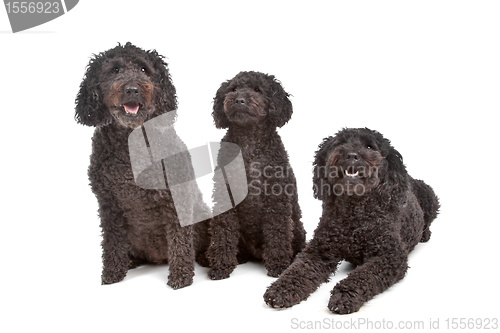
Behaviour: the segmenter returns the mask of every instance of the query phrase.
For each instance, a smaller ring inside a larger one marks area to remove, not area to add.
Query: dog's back
[[[421,180],[411,178],[411,183],[413,192],[417,198],[417,199],[424,214],[424,219],[425,225],[423,233],[420,242],[427,242],[430,238],[431,232],[429,229],[431,222],[437,217],[440,206],[438,198],[431,187]]]

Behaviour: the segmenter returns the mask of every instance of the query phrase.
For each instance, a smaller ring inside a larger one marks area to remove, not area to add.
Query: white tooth
[[[355,177],[359,174],[359,170],[354,173],[351,173],[347,170],[345,170],[346,175],[350,177]]]

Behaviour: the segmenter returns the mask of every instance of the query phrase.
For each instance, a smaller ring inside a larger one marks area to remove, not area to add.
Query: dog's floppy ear
[[[401,154],[392,146],[390,141],[382,136],[379,132],[375,131],[371,132],[376,136],[378,143],[381,148],[382,157],[383,156],[387,162],[387,168],[384,176],[384,180],[383,184],[388,185],[398,185],[405,189],[408,185],[408,176],[406,168],[403,162],[403,158]]]
[[[313,164],[313,191],[314,197],[320,200],[324,200],[332,195],[332,189],[327,179],[329,171],[328,169],[327,162],[328,155],[333,149],[334,143],[334,138],[331,136],[324,139],[322,143],[319,145],[318,149],[315,154],[315,158]]]
[[[270,76],[271,81],[272,80],[271,84],[270,99],[269,119],[272,124],[277,127],[281,127],[290,120],[293,111],[291,102],[288,97],[290,96],[283,88],[281,84],[274,76]]]
[[[75,118],[78,123],[89,126],[100,126],[109,124],[112,120],[111,114],[106,109],[106,107],[103,102],[103,97],[100,91],[99,84],[99,76],[102,64],[103,64],[103,54],[95,56],[89,61],[86,72],[75,101],[76,105],[75,112]]]
[[[230,123],[224,111],[224,102],[228,87],[229,87],[229,81],[225,81],[227,82],[222,83],[220,87],[217,91],[213,103],[213,109],[212,116],[213,116],[216,128],[222,129],[229,127]]]
[[[147,52],[149,58],[154,67],[155,72],[154,77],[155,83],[155,108],[154,117],[177,109],[177,103],[176,90],[172,82],[170,74],[168,70],[168,64],[163,60],[163,56],[159,55],[155,49]]]
[[[385,176],[385,180],[390,183],[397,183],[403,185],[407,184],[408,181],[406,168],[403,163],[403,159],[401,154],[397,150],[391,146],[388,154],[385,158],[388,163],[387,171]]]

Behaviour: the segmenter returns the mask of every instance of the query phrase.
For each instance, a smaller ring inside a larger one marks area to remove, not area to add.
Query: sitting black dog
[[[170,184],[150,189],[139,187],[133,173],[129,148],[129,137],[134,128],[145,131],[143,124],[156,117],[171,115],[164,129],[173,124],[177,105],[176,90],[171,80],[167,65],[156,51],[146,51],[128,43],[98,54],[90,61],[76,100],[76,120],[83,125],[96,127],[92,141],[92,153],[88,173],[92,190],[98,199],[102,233],[103,263],[102,284],[110,284],[123,280],[128,270],[144,263],[169,263],[170,272],[167,284],[176,290],[189,285],[193,282],[195,257],[206,266],[205,250],[208,245],[207,225],[200,223],[181,227],[178,213],[192,214],[201,212],[209,217],[209,208],[201,201],[201,193],[195,183],[186,189],[183,205],[184,209],[181,213],[174,204]],[[187,147],[172,129],[168,129],[168,139],[164,142],[148,142],[150,149],[157,148],[186,152]],[[185,173],[194,179],[194,172],[189,154],[179,154],[177,165],[171,170]]]
[[[325,282],[343,259],[357,266],[345,279],[340,281],[332,291],[328,307],[333,313],[346,314],[358,311],[364,303],[385,290],[404,277],[408,267],[407,262],[409,252],[420,242],[428,241],[431,233],[428,227],[437,215],[439,207],[438,199],[431,188],[422,181],[414,179],[408,175],[401,156],[380,133],[367,129],[344,129],[332,137],[328,137],[321,143],[315,157],[313,182],[316,198],[323,200],[323,213],[313,238],[290,266],[268,289],[264,295],[265,302],[275,308],[290,307],[306,299],[321,283]]]
[[[237,264],[256,259],[263,261],[269,276],[276,277],[288,267],[296,254],[302,250],[305,244],[305,231],[300,220],[301,215],[296,188],[296,180],[288,160],[288,156],[282,141],[276,129],[288,122],[292,114],[292,105],[280,82],[274,76],[256,72],[241,72],[232,79],[223,83],[218,90],[214,99],[213,116],[217,128],[228,128],[221,144],[233,144],[240,147],[247,180],[243,186],[248,186],[248,196],[234,208],[226,211],[222,208],[226,199],[226,186],[235,182],[214,179],[215,185],[213,196],[215,216],[211,221],[209,229],[211,240],[207,255],[210,265],[209,277],[214,280],[228,278]],[[232,151],[221,148],[218,155],[218,165],[225,165],[232,157]],[[226,212],[218,215],[217,210]]]

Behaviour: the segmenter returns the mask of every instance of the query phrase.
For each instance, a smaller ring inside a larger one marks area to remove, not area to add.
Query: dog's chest
[[[170,193],[165,190],[147,190],[142,188],[137,185],[134,177],[128,152],[125,146],[120,149],[110,149],[104,148],[94,151],[89,170],[89,174],[92,183],[100,184],[101,186],[94,186],[94,190],[99,191],[110,191],[122,210],[126,211],[140,211],[153,209],[163,203],[167,209]]]
[[[375,208],[362,205],[336,205],[332,212],[332,222],[331,226],[334,236],[334,240],[333,245],[337,252],[341,254],[343,258],[354,263],[361,262],[366,258],[377,248],[386,227],[382,212]]]

